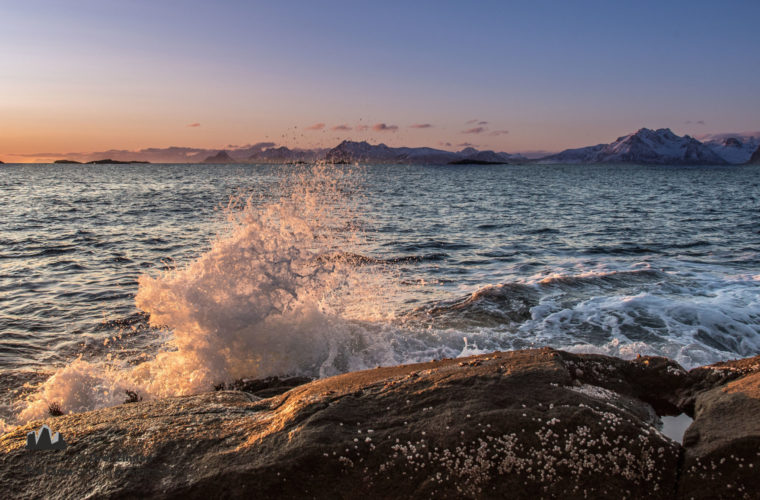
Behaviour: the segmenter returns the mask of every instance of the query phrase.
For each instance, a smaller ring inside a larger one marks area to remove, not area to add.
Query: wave
[[[286,375],[326,376],[354,370],[484,352],[546,346],[632,357],[638,354],[669,355],[687,367],[760,352],[760,277],[679,273],[650,267],[627,269],[575,270],[485,286],[451,299],[433,301],[404,312],[398,310],[414,280],[402,277],[399,268],[419,262],[449,259],[444,250],[464,247],[456,242],[433,240],[406,248],[410,256],[372,256],[362,232],[361,175],[347,167],[317,165],[291,174],[280,187],[281,197],[273,202],[236,198],[229,204],[227,226],[211,243],[207,251],[189,263],[140,277],[135,303],[142,312],[103,326],[137,330],[156,339],[140,359],[120,356],[106,345],[90,358],[79,357],[49,376],[19,407],[18,418],[22,421],[45,416],[49,403],[56,402],[69,413],[122,403],[126,390],[135,391],[146,399],[196,393],[234,379]],[[530,261],[519,267],[533,273]],[[441,279],[442,287],[458,285]]]
[[[688,368],[734,357],[754,356],[760,351],[760,283],[757,276],[721,277],[706,273],[684,276],[653,269],[592,272],[573,275],[553,275],[523,282],[486,286],[457,299],[435,302],[409,312],[408,317],[427,324],[428,328],[439,330],[456,330],[487,349],[516,349],[548,345],[555,347],[629,357],[640,354],[669,356]]]
[[[227,230],[215,239],[209,250],[191,263],[156,275],[141,275],[135,300],[137,307],[149,316],[150,325],[166,334],[166,343],[153,358],[134,366],[127,363],[90,361],[79,358],[51,376],[28,401],[19,416],[23,420],[44,416],[48,403],[56,400],[65,411],[78,411],[119,403],[125,390],[136,390],[148,398],[188,394],[210,389],[217,383],[243,377],[259,377],[284,373],[320,376],[402,361],[388,336],[390,314],[376,298],[393,294],[381,266],[365,266],[358,247],[363,237],[359,230],[345,231],[361,218],[356,213],[362,201],[356,184],[358,176],[331,166],[318,165],[289,177],[281,198],[273,203],[259,203],[256,199],[235,200],[230,204]]]

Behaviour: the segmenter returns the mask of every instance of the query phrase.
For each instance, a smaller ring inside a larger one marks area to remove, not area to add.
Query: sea
[[[116,405],[132,390],[144,399],[197,393],[240,378],[294,375],[321,377],[380,366],[544,346],[632,358],[640,354],[672,357],[686,368],[760,354],[760,171],[757,166],[517,165],[430,166],[408,165],[162,165],[158,164],[94,165],[0,165],[0,430],[46,415],[53,404],[66,413]]]

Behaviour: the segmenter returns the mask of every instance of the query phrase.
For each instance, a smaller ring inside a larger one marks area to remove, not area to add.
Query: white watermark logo
[[[62,435],[57,432],[53,433],[47,425],[43,425],[38,432],[30,431],[27,435],[26,449],[31,450],[61,450],[66,448],[66,443]]]

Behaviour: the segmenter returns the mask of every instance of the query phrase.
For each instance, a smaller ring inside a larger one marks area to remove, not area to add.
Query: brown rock
[[[688,378],[676,364],[652,357],[628,362],[602,356],[575,355],[549,349],[504,353],[355,372],[298,386],[281,395],[263,399],[244,392],[223,390],[199,395],[135,403],[43,421],[66,437],[69,446],[63,451],[34,452],[24,450],[26,432],[39,427],[42,422],[33,422],[0,437],[0,492],[9,497],[122,497],[197,498],[222,497],[303,498],[587,498],[671,498],[676,495],[680,446],[656,431],[657,417],[642,397],[665,406],[672,404],[666,388]]]
[[[701,386],[709,386],[694,396],[694,409],[695,419],[684,437],[685,454],[679,489],[679,498],[711,499],[716,498],[760,498],[760,356],[743,360],[718,364],[693,370],[693,376]],[[711,380],[714,388],[709,388]]]

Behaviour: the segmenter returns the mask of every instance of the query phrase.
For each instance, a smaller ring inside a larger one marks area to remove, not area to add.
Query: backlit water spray
[[[295,172],[280,187],[282,194],[276,202],[263,203],[253,199],[234,198],[228,210],[228,227],[198,259],[160,274],[140,276],[136,306],[150,315],[150,325],[165,332],[166,343],[153,358],[136,365],[111,361],[96,362],[77,359],[48,378],[18,414],[21,421],[45,416],[49,403],[58,402],[64,412],[81,411],[122,403],[126,389],[136,391],[148,398],[190,394],[212,389],[215,384],[243,377],[261,377],[276,374],[324,376],[398,361],[389,342],[385,340],[390,314],[376,297],[390,298],[392,282],[380,264],[364,265],[357,249],[362,243],[360,174],[352,168],[318,165]]]

